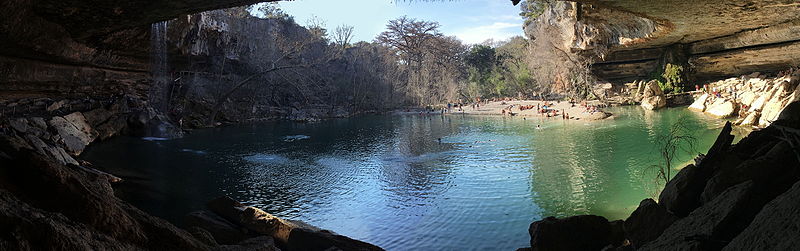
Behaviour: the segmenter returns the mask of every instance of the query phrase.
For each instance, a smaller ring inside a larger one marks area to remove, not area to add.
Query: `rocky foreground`
[[[657,200],[644,199],[635,211],[626,220],[610,222],[601,216],[585,215],[559,219],[551,217],[530,224],[531,246],[522,250],[755,250],[793,250],[800,244],[800,202],[800,122],[800,102],[794,102],[787,106],[776,120],[764,129],[755,131],[736,144],[732,146],[731,123],[727,123],[707,154],[698,156],[694,163],[686,166],[667,184]]]
[[[166,221],[147,214],[115,196],[112,183],[124,182],[119,178],[94,168],[90,164],[80,160],[79,155],[92,142],[121,134],[164,137],[175,136],[180,132],[168,123],[143,100],[132,96],[127,95],[100,99],[65,100],[25,99],[3,105],[23,109],[5,114],[21,113],[27,116],[0,119],[0,250],[382,250],[376,246],[297,222],[282,220],[255,208],[244,206],[225,197],[209,202],[209,211],[198,212],[187,216],[187,225],[191,226],[189,230],[181,229]]]

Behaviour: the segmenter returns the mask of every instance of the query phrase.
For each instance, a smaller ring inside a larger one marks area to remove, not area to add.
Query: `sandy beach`
[[[540,109],[547,103],[550,116],[555,118],[562,119],[562,112],[568,115],[569,119],[582,120],[594,120],[605,119],[613,115],[598,108],[593,112],[587,111],[593,109],[588,109],[579,103],[575,103],[574,106],[569,103],[564,101],[558,102],[526,100],[513,100],[511,101],[498,101],[483,103],[478,107],[473,108],[473,105],[466,105],[461,107],[461,109],[455,108],[451,108],[448,114],[483,115],[517,116],[530,117],[547,117],[548,113],[540,113],[537,109],[537,105]],[[596,105],[596,102],[589,102],[586,105],[591,106]],[[521,109],[521,108],[529,107],[533,109]],[[555,110],[555,115],[552,114]]]

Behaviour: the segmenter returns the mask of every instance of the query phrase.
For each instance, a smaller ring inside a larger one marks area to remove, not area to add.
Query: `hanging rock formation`
[[[577,54],[599,54],[592,67],[595,75],[602,79],[621,84],[639,79],[647,79],[667,62],[690,66],[689,85],[697,81],[710,80],[742,75],[752,72],[776,72],[800,63],[800,3],[780,0],[750,1],[729,0],[715,1],[603,0],[595,1],[577,0],[573,2],[558,2],[526,27],[526,34],[533,39],[541,35],[537,27],[546,26],[559,30],[564,34],[555,45]]]

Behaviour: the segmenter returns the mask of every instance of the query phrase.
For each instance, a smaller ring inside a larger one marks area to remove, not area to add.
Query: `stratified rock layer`
[[[535,32],[539,26],[549,26],[563,34],[555,44],[578,54],[604,54],[592,66],[594,72],[599,78],[616,83],[623,83],[639,79],[648,79],[665,64],[675,59],[674,54],[682,55],[679,64],[690,66],[690,81],[712,80],[745,74],[756,71],[767,72],[776,72],[800,63],[800,9],[797,2],[777,0],[753,1],[724,0],[718,1],[691,1],[685,0],[671,1],[649,0],[577,0],[568,7],[556,4],[526,27],[528,37],[535,38],[542,35]]]

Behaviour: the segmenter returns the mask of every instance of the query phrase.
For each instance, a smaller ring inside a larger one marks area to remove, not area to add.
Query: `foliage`
[[[661,89],[666,93],[679,93],[683,91],[683,86],[684,81],[683,76],[684,72],[684,67],[680,65],[673,64],[667,63],[660,71],[656,71],[651,74],[651,78],[657,81]]]
[[[463,56],[466,49],[459,39],[445,36],[439,31],[440,23],[414,19],[404,16],[394,20],[390,20],[386,27],[387,29],[376,38],[375,42],[392,49],[399,58],[400,67],[405,75],[405,81],[398,87],[407,97],[410,105],[424,106],[430,104],[456,101],[460,82],[464,74]]]
[[[550,3],[551,0],[525,0],[520,2],[519,7],[520,5],[520,11],[519,15],[525,19],[525,25],[527,25],[540,16],[544,13]]]
[[[522,59],[527,49],[528,41],[522,37],[514,37],[506,41],[495,43],[496,47],[491,46],[486,43],[472,46],[465,57],[465,63],[468,68],[468,78],[469,84],[475,87],[462,94],[471,99],[479,98],[511,97],[531,97],[538,88],[535,83],[532,73],[527,63]]]
[[[465,63],[469,66],[475,68],[481,74],[486,74],[490,72],[494,68],[498,61],[495,48],[485,45],[475,45],[470,48],[470,50],[465,57]]]
[[[275,2],[266,2],[268,3],[263,3],[252,5],[249,7],[248,11],[255,16],[260,18],[271,19],[281,19],[292,18],[281,9],[279,3]]]
[[[309,31],[314,37],[319,39],[326,40],[328,35],[328,32],[326,28],[326,21],[319,17],[315,15],[312,15],[306,22],[306,27]]]

